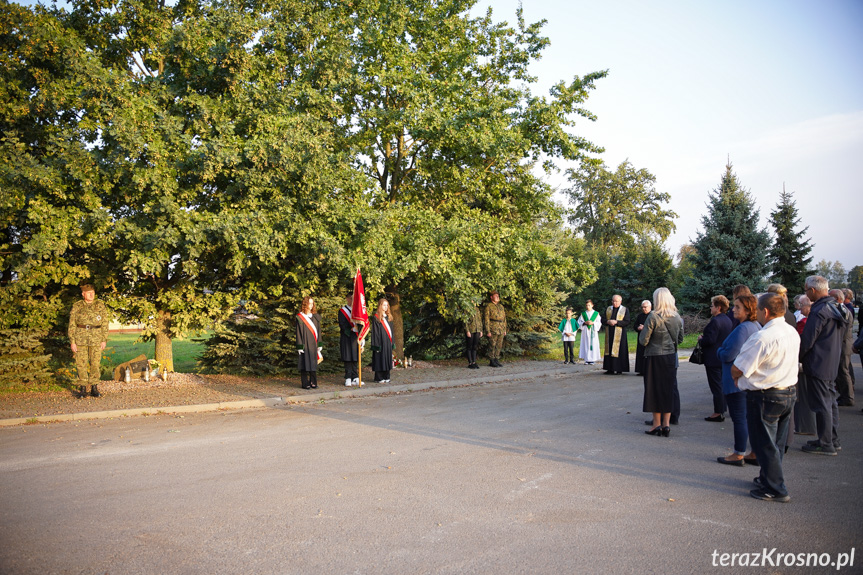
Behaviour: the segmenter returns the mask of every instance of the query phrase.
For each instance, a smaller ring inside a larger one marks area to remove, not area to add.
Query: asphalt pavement
[[[712,404],[702,368],[683,362],[679,376],[684,414],[669,438],[645,436],[641,379],[633,375],[607,376],[600,371],[574,373],[552,367],[483,384],[394,391],[383,396],[321,398],[315,402],[202,413],[179,413],[6,427],[0,429],[0,567],[3,574],[56,573],[305,573],[728,573],[863,573],[860,473],[863,468],[863,416],[859,407],[840,408],[842,450],[837,458],[805,454],[798,447],[808,437],[798,437],[785,459],[786,480],[793,500],[786,504],[758,501],[747,495],[759,468],[720,466],[714,459],[729,452],[732,441],[731,422],[707,423]]]

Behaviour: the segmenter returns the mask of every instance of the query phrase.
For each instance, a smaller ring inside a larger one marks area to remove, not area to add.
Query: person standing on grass
[[[585,302],[586,310],[580,314],[578,320],[579,328],[581,332],[581,340],[579,353],[579,357],[584,360],[586,365],[592,365],[602,358],[602,354],[598,336],[601,322],[599,312],[593,309],[593,301],[589,299]]]
[[[92,397],[100,397],[98,386],[100,379],[100,368],[102,352],[106,347],[109,321],[108,311],[104,303],[96,298],[94,287],[88,283],[80,286],[83,299],[73,305],[70,315],[68,327],[68,335],[76,364],[79,398],[87,397],[87,386],[89,386]]]

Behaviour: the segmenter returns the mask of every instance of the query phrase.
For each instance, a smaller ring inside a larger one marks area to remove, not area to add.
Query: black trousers
[[[563,341],[564,357],[565,361],[567,361],[571,363],[575,363],[574,354],[574,341]]]
[[[374,373],[376,383],[377,382],[390,379],[390,376],[391,370],[388,370],[384,371],[375,371]]]
[[[470,365],[477,362],[477,352],[481,339],[481,332],[472,332],[471,336],[465,338],[466,346],[466,355]]]
[[[344,375],[345,379],[355,379],[359,377],[358,372],[358,361],[345,361],[344,364],[345,368]]]
[[[316,371],[305,371],[301,370],[300,372],[302,388],[307,389],[313,387],[317,387],[317,382]]]
[[[722,370],[721,366],[705,366],[709,388],[713,398],[713,405],[714,413],[724,414],[727,409],[725,402],[725,397],[722,391]]]

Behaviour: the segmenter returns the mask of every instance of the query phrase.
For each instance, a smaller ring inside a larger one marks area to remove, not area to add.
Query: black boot
[[[78,386],[78,393],[77,397],[82,399],[87,397],[87,390],[86,386],[80,385],[82,386]]]
[[[91,388],[91,393],[92,397],[96,398],[101,396],[97,385],[92,385]]]

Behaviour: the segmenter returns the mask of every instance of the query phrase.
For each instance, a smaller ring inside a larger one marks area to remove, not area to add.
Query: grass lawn
[[[557,339],[556,343],[548,353],[542,356],[543,359],[563,359],[563,345],[561,340]],[[678,348],[682,350],[691,349],[695,347],[698,337],[702,334],[698,333],[685,334],[683,342]],[[635,353],[637,342],[637,333],[628,330],[627,334],[628,348],[631,353]],[[604,330],[599,333],[600,349],[604,349],[605,341],[605,335]],[[575,344],[575,352],[577,355],[581,334],[578,334]]]
[[[133,333],[109,333],[107,346],[102,355],[109,359],[103,361],[103,374],[102,379],[110,379],[114,367],[142,354],[146,355],[150,360],[155,358],[155,341],[138,342],[139,334]],[[181,339],[174,339],[172,343],[174,366],[175,371],[181,373],[193,373],[197,371],[196,359],[202,352],[205,344],[192,341],[193,336],[195,339],[209,335],[209,331],[203,334],[196,335]]]

